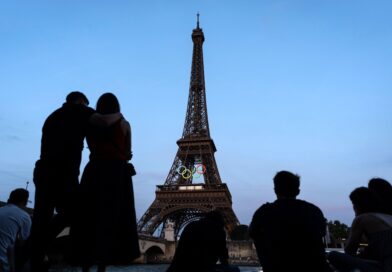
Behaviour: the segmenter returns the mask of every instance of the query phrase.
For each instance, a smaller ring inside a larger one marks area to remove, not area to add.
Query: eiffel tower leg
[[[138,224],[138,232],[150,235],[153,235],[157,227],[156,225],[157,220],[159,222],[161,218],[160,217],[161,207],[160,209],[159,204],[157,200],[154,200],[154,201],[139,221]]]

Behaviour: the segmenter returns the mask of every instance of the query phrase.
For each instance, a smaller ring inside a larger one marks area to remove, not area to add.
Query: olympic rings
[[[177,168],[176,172],[181,175],[185,180],[189,179],[193,176],[195,177],[193,178],[198,178],[206,172],[206,166],[202,164],[198,164],[194,166],[193,166],[192,170],[191,170],[186,167],[182,165]],[[198,176],[195,176],[195,174],[198,174]],[[200,168],[201,166],[201,170]]]
[[[202,164],[198,164],[198,166],[197,164],[195,168],[194,166],[194,168],[196,172],[196,173],[200,174],[204,174],[206,171],[206,166]],[[198,169],[200,165],[202,167],[202,171],[200,172],[199,173]]]

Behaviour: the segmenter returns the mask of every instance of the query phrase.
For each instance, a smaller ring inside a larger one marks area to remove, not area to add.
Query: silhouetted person
[[[100,127],[90,123],[87,135],[87,141],[90,152],[90,159],[84,170],[80,186],[80,201],[78,205],[78,218],[71,227],[71,234],[74,245],[75,260],[83,264],[83,271],[88,271],[91,265],[98,264],[98,271],[105,271],[106,265],[129,264],[140,255],[136,222],[132,178],[128,166],[128,162],[132,157],[130,124],[122,118],[109,127]],[[96,111],[104,117],[120,112],[120,106],[116,96],[111,93],[105,93],[98,99]]]
[[[190,223],[185,227],[182,233],[172,262],[167,272],[182,272],[187,271],[192,272],[213,271],[216,269],[220,269],[220,271],[239,271],[238,268],[228,265],[228,251],[226,245],[226,234],[224,228],[224,221],[220,212],[216,211],[213,211],[206,214],[204,218]],[[220,260],[221,266],[215,264]]]
[[[33,219],[31,239],[32,247],[32,272],[44,272],[48,269],[44,263],[44,257],[50,243],[70,222],[73,214],[77,188],[79,183],[78,178],[84,139],[86,135],[88,122],[92,120],[104,126],[109,125],[94,114],[94,110],[88,107],[89,101],[83,93],[79,92],[71,92],[66,98],[66,102],[58,109],[51,114],[46,120],[42,129],[41,151],[40,158],[36,163],[34,171],[35,197],[34,214]],[[114,116],[112,122],[119,119],[122,116]],[[54,209],[57,213],[54,217]]]
[[[392,188],[391,184],[387,181],[383,179],[379,178],[374,178],[369,181],[368,186],[368,187],[371,191],[375,193],[379,200],[381,207],[380,205],[381,212],[392,215]]]
[[[13,190],[10,195],[6,206],[0,207],[0,271],[6,272],[10,272],[10,266],[15,268],[15,264],[18,269],[16,272],[20,272],[19,267],[23,267],[23,263],[15,263],[15,257],[21,257],[19,256],[13,256],[12,263],[9,263],[9,257],[15,253],[14,250],[17,240],[22,241],[26,240],[29,236],[30,232],[31,222],[30,216],[22,209],[26,207],[29,195],[27,190],[19,188],[20,189]],[[23,251],[20,247],[20,253]]]
[[[272,272],[305,271],[313,272],[316,271],[327,271],[328,267],[325,256],[325,251],[322,239],[326,233],[326,222],[322,212],[319,208],[312,204],[305,201],[296,199],[300,191],[300,177],[284,170],[277,173],[274,179],[274,189],[278,199],[272,203],[267,203],[263,205],[255,212],[249,229],[250,237],[254,240],[259,260],[264,272]]]
[[[384,213],[380,213],[379,203],[376,195],[369,189],[365,187],[359,187],[353,191],[350,195],[356,217],[355,217],[351,226],[350,234],[345,247],[345,253],[331,252],[328,257],[331,264],[340,271],[351,271],[358,269],[362,272],[392,272],[392,216]],[[357,253],[362,237],[366,238],[368,245],[364,252],[361,254],[361,258],[357,257]]]

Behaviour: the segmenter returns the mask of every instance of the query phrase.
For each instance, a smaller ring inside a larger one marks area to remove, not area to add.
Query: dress
[[[100,263],[105,265],[116,264],[127,264],[140,255],[137,232],[132,179],[127,167],[127,161],[131,158],[130,143],[130,134],[129,123],[122,119],[110,127],[102,128],[91,126],[87,135],[87,140],[90,150],[90,160],[84,171],[80,186],[78,215],[71,228],[71,234],[75,256],[75,261],[84,264]]]

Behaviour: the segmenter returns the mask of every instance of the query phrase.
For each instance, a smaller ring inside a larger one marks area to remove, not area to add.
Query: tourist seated
[[[380,210],[382,213],[391,214],[392,216],[392,185],[387,181],[381,178],[374,178],[370,180],[368,184],[368,188],[376,195],[379,200],[380,204]]]
[[[361,187],[356,189],[349,195],[352,202],[355,216],[351,226],[350,234],[345,247],[345,253],[333,252],[329,254],[328,259],[333,266],[339,271],[347,271],[358,270],[362,272],[392,272],[392,216],[384,213],[380,213],[379,203],[376,195],[369,189],[365,187]],[[365,237],[368,245],[361,254],[360,256],[357,255],[360,244],[363,241],[361,237]]]
[[[228,272],[236,272],[240,270],[236,267],[228,265],[228,251],[226,245],[226,234],[224,228],[224,221],[220,212],[217,211],[213,211],[206,214],[204,218],[190,223],[185,227],[182,233],[172,262],[167,272],[211,272],[215,271]],[[220,264],[216,265],[219,260]]]
[[[326,233],[326,221],[321,210],[316,206],[303,200],[296,199],[300,192],[300,177],[288,171],[282,171],[277,173],[274,179],[274,188],[277,199],[272,203],[267,203],[263,205],[255,212],[249,229],[250,235],[254,242],[257,252],[259,260],[264,272],[282,272],[299,271],[304,272],[325,271],[329,271],[329,267],[326,261],[323,239]]]
[[[12,191],[6,205],[0,208],[0,271],[5,272],[13,272],[17,268],[17,272],[19,272],[22,265],[23,264],[15,263],[15,259],[14,248],[18,241],[25,241],[28,237],[30,233],[31,221],[30,217],[27,212],[22,209],[26,207],[29,195],[28,191],[20,188]]]

